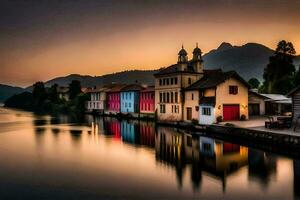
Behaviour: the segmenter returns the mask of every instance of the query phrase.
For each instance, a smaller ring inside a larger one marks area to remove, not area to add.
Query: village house
[[[300,86],[296,87],[296,88],[289,92],[287,96],[291,97],[292,99],[292,111],[293,121],[296,122],[300,116]]]
[[[154,86],[149,86],[140,91],[140,113],[143,114],[154,114],[155,110],[155,93]]]
[[[235,72],[236,71],[223,72],[220,70],[216,70],[214,71],[207,71],[202,78],[191,85],[185,89],[184,117],[184,121],[197,120],[201,124],[211,124],[217,122],[218,119],[224,121],[240,120],[241,118],[248,119],[248,91],[249,87],[248,83]]]
[[[139,107],[140,101],[139,102],[140,92],[144,88],[140,85],[136,84],[131,84],[122,88],[121,91],[120,95],[121,111],[123,113],[139,113]]]
[[[109,113],[115,114],[120,112],[121,105],[120,104],[120,95],[121,89],[125,87],[127,85],[123,84],[113,84],[113,86],[106,91],[107,97],[106,95],[107,103],[107,109],[105,111],[106,114],[111,114]]]
[[[259,93],[256,91],[250,90],[249,93],[249,114],[250,116],[261,115],[289,115],[291,114],[292,106],[292,100],[284,95],[278,94],[269,94]]]
[[[87,109],[87,111],[91,112],[95,111],[97,112],[104,113],[104,109],[105,111],[107,104],[106,99],[107,93],[106,95],[107,90],[114,86],[112,85],[107,85],[105,86],[99,87],[95,87],[91,89],[86,90],[86,93],[90,94],[90,101],[88,101],[86,105]]]
[[[193,58],[189,62],[186,50],[182,47],[178,54],[178,62],[166,68],[164,68],[154,75],[155,79],[155,108],[157,111],[157,116],[158,120],[177,121],[183,120],[183,108],[184,102],[183,89],[189,86],[198,80],[203,76],[203,62],[201,52],[197,45],[193,52]]]

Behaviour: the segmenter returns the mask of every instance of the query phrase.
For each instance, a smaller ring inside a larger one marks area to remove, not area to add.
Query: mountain
[[[153,74],[159,71],[157,70],[133,70],[129,71],[126,71],[109,74],[101,76],[84,76],[76,74],[72,74],[65,77],[61,77],[55,78],[44,83],[47,87],[52,85],[56,83],[57,84],[63,86],[68,86],[69,83],[73,80],[78,80],[80,81],[82,86],[85,87],[92,87],[97,85],[101,85],[108,84],[115,82],[122,83],[138,83],[150,85],[154,85],[154,79]],[[30,86],[29,89],[31,88]]]
[[[24,91],[24,89],[23,88],[10,86],[8,85],[0,84],[0,102],[3,102],[10,97],[15,94],[18,94]]]
[[[250,78],[255,77],[262,81],[264,68],[265,68],[269,61],[269,57],[274,54],[274,50],[271,49],[263,45],[255,43],[248,43],[244,45],[240,46],[233,46],[229,43],[224,42],[216,49],[212,50],[203,56],[204,64],[204,69],[213,69],[220,68],[224,71],[233,70],[237,71],[245,80],[249,80]],[[298,67],[300,63],[300,56],[297,56],[294,63]]]

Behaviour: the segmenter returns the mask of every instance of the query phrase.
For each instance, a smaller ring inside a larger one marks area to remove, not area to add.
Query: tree
[[[296,87],[300,85],[300,65],[297,71],[296,71],[294,75],[293,80],[294,87]]]
[[[54,103],[58,102],[59,98],[58,92],[57,90],[58,86],[59,85],[55,84],[51,86],[48,91],[48,97],[50,101]]]
[[[77,95],[81,93],[81,85],[80,81],[76,80],[73,80],[69,85],[69,91],[70,99],[74,99]]]
[[[255,78],[251,78],[251,80],[250,78],[248,82],[251,87],[251,89],[255,89],[253,88],[258,89],[260,84],[259,80]]]
[[[286,94],[288,91],[292,89],[293,85],[293,76],[295,72],[295,67],[293,64],[293,60],[296,53],[292,43],[291,42],[287,42],[283,40],[278,43],[278,44],[274,55],[269,58],[269,63],[265,69],[264,70],[263,78],[264,78],[263,92],[272,93]]]
[[[46,90],[44,86],[44,83],[42,82],[36,82],[33,86],[33,90],[32,95],[33,93],[34,104],[37,106],[41,105],[46,100],[47,96]]]

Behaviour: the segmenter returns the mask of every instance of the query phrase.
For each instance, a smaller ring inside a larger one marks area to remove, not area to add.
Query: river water
[[[0,199],[300,199],[300,161],[255,149],[207,137],[191,136],[184,131],[166,127],[157,127],[152,123],[133,121],[121,121],[111,118],[95,118],[87,116],[80,120],[65,116],[60,116],[55,118],[48,116],[37,116],[31,113],[0,108]]]

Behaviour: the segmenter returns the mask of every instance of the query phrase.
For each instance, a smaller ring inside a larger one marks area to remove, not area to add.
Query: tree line
[[[294,88],[300,85],[300,65],[297,70],[293,62],[296,56],[296,52],[292,43],[284,40],[283,40],[278,43],[276,50],[273,55],[269,58],[269,62],[264,70],[263,77],[264,81],[263,81],[262,85],[257,78],[251,78],[248,82],[251,88],[256,88],[262,93],[286,94]]]
[[[24,92],[20,94],[14,95],[7,100],[6,99],[5,106],[10,107],[22,109],[39,113],[49,113],[53,114],[60,113],[70,113],[70,112],[79,114],[84,113],[85,109],[85,102],[89,99],[89,95],[83,93],[81,89],[81,83],[77,80],[73,80],[69,85],[69,92],[68,90],[69,99],[68,101],[64,99],[59,97],[58,87],[57,83],[48,88],[46,88],[43,82],[36,82],[33,86],[32,92]]]

